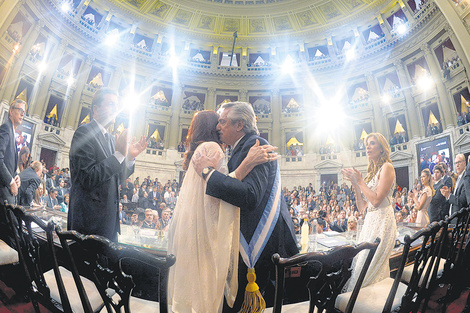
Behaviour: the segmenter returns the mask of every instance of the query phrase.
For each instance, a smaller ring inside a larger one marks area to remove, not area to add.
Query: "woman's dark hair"
[[[216,127],[218,123],[218,117],[217,113],[213,111],[205,110],[196,113],[193,118],[186,139],[189,149],[184,155],[183,165],[183,169],[187,170],[189,166],[189,163],[196,149],[201,143],[211,141],[221,144],[218,133]]]

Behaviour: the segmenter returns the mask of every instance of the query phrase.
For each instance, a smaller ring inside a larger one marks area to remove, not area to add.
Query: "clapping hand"
[[[357,185],[361,180],[362,182],[362,173],[360,173],[357,169],[353,168],[348,168],[346,169],[342,169],[341,171],[345,179],[350,181],[352,183]]]
[[[446,198],[448,198],[450,196],[451,190],[448,186],[443,186],[440,190],[441,194]]]
[[[115,136],[115,150],[119,152],[124,156],[126,156],[128,148],[128,142],[127,129],[125,129],[122,133],[118,135],[117,133]]]
[[[128,150],[127,158],[130,160],[134,160],[140,153],[146,149],[147,145],[147,143],[144,137],[142,135],[139,141],[136,141],[136,137],[133,137],[129,145]]]

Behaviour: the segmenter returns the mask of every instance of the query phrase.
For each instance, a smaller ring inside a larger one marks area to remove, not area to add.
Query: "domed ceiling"
[[[94,0],[93,3],[105,10],[111,12],[117,18],[124,18],[129,23],[137,26],[145,32],[154,33],[164,36],[173,31],[188,38],[186,40],[220,43],[233,41],[233,32],[238,31],[239,42],[262,41],[270,41],[274,39],[282,39],[310,41],[314,37],[324,38],[334,32],[336,36],[342,30],[350,32],[355,27],[372,23],[381,12],[394,6],[398,2],[387,0],[178,0],[174,1],[166,0]]]

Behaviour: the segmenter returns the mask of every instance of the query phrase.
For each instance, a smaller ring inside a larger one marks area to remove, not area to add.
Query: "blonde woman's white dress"
[[[229,305],[233,305],[238,287],[239,224],[240,217],[239,208],[213,197],[206,195],[206,182],[195,172],[191,161],[183,182],[170,226],[168,253],[174,254],[176,258],[176,264],[170,268],[169,275],[168,294],[169,304],[173,312],[184,313],[204,313],[220,311],[223,301],[224,293]],[[196,149],[195,154],[202,150],[206,150],[207,154],[219,153],[221,157],[217,170],[223,172],[227,172],[223,156],[223,152],[219,145],[213,142],[207,142],[202,144]]]
[[[427,193],[427,197],[425,202],[417,213],[416,223],[418,227],[423,227],[427,226],[430,222],[429,213],[428,215],[428,210],[432,197],[432,191],[430,187],[426,185],[419,193],[418,197],[418,201],[420,202],[423,195]]]
[[[357,241],[358,243],[367,242],[374,242],[377,237],[382,239],[373,258],[362,285],[364,287],[380,281],[390,276],[389,258],[394,247],[396,239],[397,229],[392,202],[392,196],[395,185],[394,181],[387,195],[379,206],[375,207],[362,195],[367,204],[367,209],[362,230]],[[346,291],[352,291],[355,285],[368,253],[367,251],[362,251],[353,261],[353,270],[352,275],[345,288]],[[383,165],[373,178],[367,185],[373,191],[377,190],[379,177],[383,167]]]

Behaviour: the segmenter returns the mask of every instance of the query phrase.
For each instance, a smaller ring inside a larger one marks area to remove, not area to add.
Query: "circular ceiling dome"
[[[245,42],[268,43],[273,40],[286,41],[310,42],[343,32],[351,32],[354,28],[371,23],[382,12],[398,4],[387,0],[178,0],[174,1],[162,0],[94,0],[93,4],[106,11],[110,12],[118,19],[122,19],[131,25],[137,25],[144,32],[167,36],[170,32],[193,42],[201,41],[205,43],[221,44],[233,41],[233,33],[237,31],[239,43]]]

